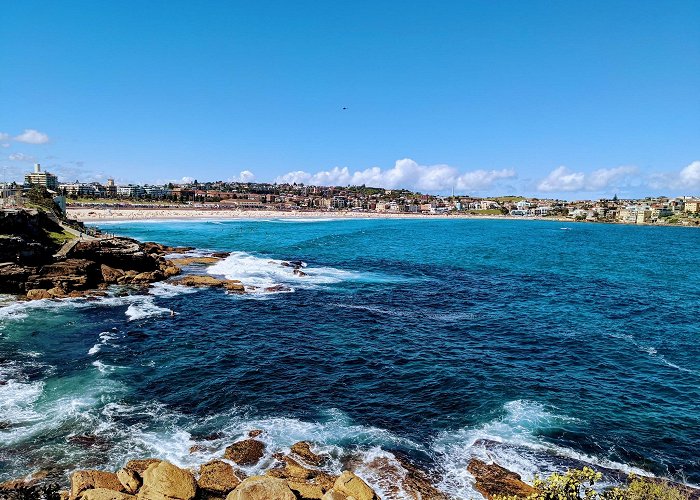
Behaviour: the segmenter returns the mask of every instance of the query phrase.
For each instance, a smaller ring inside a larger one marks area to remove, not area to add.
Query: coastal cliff
[[[0,293],[22,295],[29,299],[80,297],[88,294],[99,295],[101,289],[110,284],[145,284],[160,281],[180,273],[180,268],[163,258],[168,253],[184,250],[151,243],[143,243],[127,238],[89,236],[80,228],[76,230],[49,213],[41,210],[13,210],[0,212]]]

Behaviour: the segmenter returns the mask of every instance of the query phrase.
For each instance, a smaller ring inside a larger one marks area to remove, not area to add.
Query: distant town
[[[24,183],[0,183],[0,208],[23,207],[27,201],[26,193],[34,187],[45,188],[64,212],[67,207],[85,207],[110,205],[147,207],[155,205],[161,208],[189,207],[220,209],[290,211],[340,211],[403,214],[455,214],[493,216],[553,218],[581,221],[641,224],[700,225],[700,198],[690,196],[670,197],[648,197],[641,199],[609,199],[569,201],[518,196],[514,195],[485,198],[456,194],[444,196],[414,192],[402,189],[388,189],[364,186],[318,186],[314,185],[216,181],[210,182],[169,183],[162,185],[117,185],[112,178],[104,184],[96,182],[59,182],[58,177],[35,164],[33,171],[25,175]]]

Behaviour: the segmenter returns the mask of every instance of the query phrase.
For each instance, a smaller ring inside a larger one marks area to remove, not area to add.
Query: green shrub
[[[688,500],[688,495],[673,485],[665,481],[654,480],[630,475],[628,485],[597,492],[593,487],[601,478],[601,474],[588,467],[582,469],[572,469],[563,474],[555,473],[543,480],[536,475],[533,485],[537,492],[526,498],[530,500]],[[516,500],[520,497],[510,496],[496,496],[493,500]]]

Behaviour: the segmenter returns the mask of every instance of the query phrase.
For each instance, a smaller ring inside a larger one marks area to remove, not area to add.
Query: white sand
[[[325,211],[288,211],[192,208],[112,208],[105,206],[100,208],[90,207],[68,207],[67,214],[71,218],[86,222],[108,221],[143,220],[204,219],[264,219],[287,218],[324,218],[337,219],[392,218],[435,219],[458,218],[483,218],[496,219],[531,220],[535,217],[518,217],[491,215],[452,214],[420,214],[377,212]]]

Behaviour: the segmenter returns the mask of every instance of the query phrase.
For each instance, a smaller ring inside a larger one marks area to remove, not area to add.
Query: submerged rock
[[[489,464],[475,458],[468,463],[467,470],[476,480],[475,488],[488,499],[498,496],[511,496],[526,497],[536,492],[535,488],[522,481],[520,475],[514,472],[508,470],[495,463]]]
[[[257,463],[264,454],[265,445],[260,441],[253,439],[244,439],[246,440],[239,441],[226,448],[224,457],[240,465],[253,465]]]

